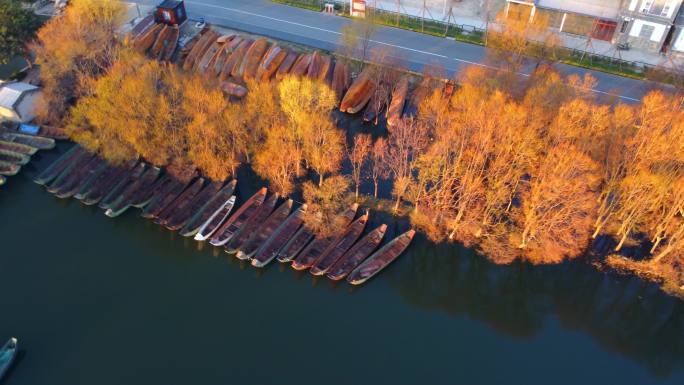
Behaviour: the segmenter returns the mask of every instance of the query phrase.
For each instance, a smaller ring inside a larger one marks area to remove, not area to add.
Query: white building
[[[28,122],[35,117],[34,108],[34,98],[38,95],[39,88],[31,84],[19,82],[0,82],[0,120],[6,120],[23,123]]]
[[[684,42],[680,32],[678,37],[674,25],[683,0],[624,0],[621,13],[620,42],[628,42],[631,46],[654,52],[667,52],[671,49],[684,50]]]

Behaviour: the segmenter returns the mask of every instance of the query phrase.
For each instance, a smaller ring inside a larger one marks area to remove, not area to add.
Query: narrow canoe
[[[196,35],[196,39],[191,40],[188,46],[184,47],[182,51],[188,51],[188,52],[182,65],[182,69],[187,71],[191,69],[194,63],[194,61],[200,49],[203,47],[207,40],[211,38],[210,29],[207,29],[202,31],[200,35]]]
[[[340,110],[351,114],[359,112],[368,102],[372,96],[375,90],[375,85],[371,78],[370,69],[366,68],[358,77],[347,91],[340,105]]]
[[[214,212],[209,218],[199,229],[195,235],[194,239],[199,241],[203,241],[209,239],[213,234],[221,225],[226,219],[232,210],[233,209],[236,198],[233,194],[228,200],[224,202],[220,208]]]
[[[256,75],[259,67],[270,44],[267,40],[262,38],[263,39],[257,39],[247,52],[246,57],[243,63],[244,68],[242,70],[242,74],[245,81],[252,81],[256,79]]]
[[[56,160],[52,163],[35,178],[33,182],[43,185],[50,182],[60,174],[65,168],[85,151],[82,147],[75,145],[68,150]]]
[[[428,77],[424,77],[420,84],[413,90],[405,108],[404,115],[409,116],[416,116],[418,112],[418,109],[421,103],[432,91],[432,84],[433,80]]]
[[[125,188],[115,202],[113,202],[105,212],[105,215],[112,217],[117,217],[131,207],[133,203],[138,202],[143,199],[149,190],[149,187],[153,185],[160,172],[159,167],[149,167],[143,174],[143,175]]]
[[[193,178],[186,181],[181,181],[174,176],[167,173],[165,178],[160,183],[156,190],[155,196],[151,202],[146,206],[141,215],[143,218],[152,219],[156,219],[162,211],[174,201],[189,185],[193,179]]]
[[[363,120],[366,122],[372,122],[377,125],[379,116],[384,109],[387,103],[390,96],[390,87],[386,84],[381,84],[376,87],[374,92],[364,111],[363,116]]]
[[[310,270],[310,273],[314,275],[323,275],[327,273],[331,266],[335,264],[344,253],[350,249],[358,239],[363,231],[368,220],[368,215],[367,213],[348,226],[347,228],[336,243],[331,245],[313,265]]]
[[[169,217],[164,226],[169,230],[174,231],[181,229],[193,215],[203,207],[221,188],[223,184],[223,181],[214,181],[204,185],[200,192],[194,195],[184,206],[177,208],[176,213]]]
[[[21,165],[14,163],[7,162],[3,161],[0,161],[0,175],[8,176],[12,176],[17,174],[20,170],[21,169]]]
[[[163,50],[165,42],[171,32],[171,27],[165,24],[158,33],[156,38],[150,49],[150,56],[154,58],[158,58]]]
[[[267,191],[266,187],[263,187],[251,197],[235,212],[224,223],[217,231],[215,231],[210,241],[211,244],[217,246],[221,246],[228,242],[249,218],[256,212],[258,208],[264,201]]]
[[[91,162],[95,155],[90,153],[86,153],[77,159],[70,165],[51,183],[47,187],[47,192],[55,193],[60,190],[66,185],[74,178],[78,178],[82,170]]]
[[[351,72],[348,64],[343,61],[337,60],[333,71],[332,88],[335,93],[337,97],[337,104],[339,104],[345,94],[351,83]]]
[[[199,230],[209,219],[213,214],[217,212],[234,193],[237,183],[237,179],[233,179],[230,183],[227,184],[204,205],[190,218],[184,227],[180,231],[180,235],[185,236],[194,236]]]
[[[152,15],[148,15],[135,25],[132,29],[130,33],[133,39],[134,39],[143,32],[154,25],[155,23],[154,16]]]
[[[277,70],[275,76],[277,80],[281,80],[283,78],[288,75],[292,67],[299,56],[297,53],[290,51],[280,65]]]
[[[303,216],[307,209],[307,205],[303,204],[300,208],[290,215],[259,248],[255,253],[251,263],[254,267],[263,267],[269,263],[278,255],[278,251],[288,242],[301,226],[303,223]]]
[[[155,202],[159,200],[161,194],[162,194],[169,190],[175,183],[179,184],[173,175],[168,172],[160,173],[161,176],[156,179],[153,184],[148,187],[146,195],[147,199],[143,199],[143,204],[139,205],[137,204],[133,204],[134,207],[142,208],[144,212],[148,206]]]
[[[175,51],[178,46],[180,35],[180,30],[178,26],[173,26],[170,33],[165,41],[164,46],[158,57],[159,60],[169,62],[172,58]]]
[[[382,224],[382,225],[371,231],[359,241],[349,250],[332,266],[328,269],[327,277],[332,280],[340,280],[344,278],[368,257],[378,246],[381,243],[387,228],[387,224]]]
[[[392,93],[390,105],[387,111],[387,125],[391,127],[396,125],[402,117],[403,112],[408,92],[408,78],[404,75],[398,82],[395,86]]]
[[[277,260],[284,263],[292,261],[307,245],[310,241],[314,239],[315,235],[311,229],[304,224],[282,248],[277,255]]]
[[[18,342],[16,338],[10,338],[0,350],[0,382],[8,372],[16,357],[18,352]]]
[[[263,61],[259,64],[256,75],[256,79],[261,81],[265,81],[269,80],[275,73],[280,65],[287,55],[287,50],[283,49],[275,43],[271,47],[264,56]]]
[[[3,161],[16,164],[23,165],[27,164],[30,160],[30,157],[27,155],[10,151],[4,150],[0,150],[0,161]]]
[[[99,166],[93,169],[86,178],[84,178],[83,182],[79,184],[72,195],[75,199],[82,199],[85,194],[90,191],[101,176],[109,171],[110,167],[104,159],[99,158],[100,162]]]
[[[184,209],[198,192],[200,191],[205,182],[204,178],[200,177],[193,181],[191,185],[186,189],[169,205],[161,212],[155,221],[156,224],[165,225],[170,218],[177,212]]]
[[[236,254],[237,259],[246,260],[252,258],[258,249],[275,231],[288,217],[291,211],[293,203],[292,199],[289,199],[272,212],[266,220],[257,227],[251,235],[239,248]]]
[[[248,91],[247,88],[229,81],[225,81],[221,83],[221,89],[225,94],[241,99],[246,96]]]
[[[242,78],[244,71],[247,60],[248,61],[251,50],[252,52],[252,47],[259,41],[264,41],[260,39],[254,40],[245,40],[245,45],[246,49],[240,52],[241,55],[233,67],[231,72],[231,76],[237,79]]]
[[[235,36],[226,43],[223,48],[221,55],[219,56],[214,64],[213,72],[214,76],[220,76],[221,72],[228,60],[232,54],[243,40],[243,38],[239,36]]]
[[[68,179],[59,189],[54,192],[56,196],[63,199],[71,197],[80,189],[83,184],[94,177],[96,173],[102,170],[105,163],[101,158],[94,156],[88,163],[70,175]]]
[[[184,65],[186,60],[190,53],[194,49],[201,38],[206,32],[209,29],[205,27],[205,28],[198,33],[194,35],[188,40],[183,43],[180,39],[178,43],[180,47],[178,56],[177,60],[181,69]]]
[[[275,208],[279,196],[277,193],[271,195],[254,213],[231,238],[230,242],[226,243],[224,247],[226,252],[231,253],[237,252],[238,248],[244,244],[257,230],[266,220]]]
[[[339,239],[339,235],[334,234],[326,237],[317,236],[309,245],[305,247],[299,255],[292,261],[292,267],[297,270],[303,270],[312,266],[323,254],[331,244],[336,243]],[[354,204],[341,215],[343,220],[343,228],[346,228],[352,221],[358,208],[358,204]]]
[[[318,51],[315,51],[312,55],[311,59],[311,63],[308,69],[307,76],[313,79],[323,81],[327,78],[330,71],[331,63],[331,57],[327,55],[322,54]]]
[[[131,170],[122,176],[122,178],[114,185],[112,189],[108,191],[104,197],[100,201],[98,207],[107,210],[111,204],[115,202],[128,185],[129,185],[139,178],[143,173],[146,170],[147,166],[145,163],[141,162],[135,167]]]
[[[196,71],[200,73],[204,73],[208,70],[215,60],[220,51],[224,44],[214,41],[205,52],[201,59],[198,62],[195,68]]]
[[[311,61],[313,55],[308,53],[304,53],[299,56],[297,60],[293,65],[290,71],[290,74],[296,76],[301,77],[307,74]]]
[[[234,50],[226,61],[226,63],[223,68],[219,77],[220,81],[225,81],[232,76],[233,71],[237,72],[237,68],[239,65],[245,54],[254,41],[250,39],[243,39],[240,43],[236,49]]]
[[[125,166],[118,166],[109,168],[106,172],[100,175],[89,190],[80,197],[82,203],[88,205],[92,205],[100,202],[102,198],[118,185],[125,177],[136,166],[136,162],[132,162]]]
[[[41,136],[31,135],[19,133],[11,132],[5,132],[0,135],[0,139],[5,140],[9,142],[17,143],[32,147],[41,150],[49,150],[54,148],[56,144],[55,139]]]
[[[184,69],[187,70],[196,69],[198,65],[204,56],[206,52],[220,35],[211,29],[204,34],[202,38],[197,44],[195,48],[194,47],[195,52],[190,54],[192,55],[185,59],[187,64],[189,58],[190,60],[189,66],[187,69],[184,62]]]
[[[27,155],[34,155],[38,150],[38,148],[23,144],[19,143],[6,141],[4,140],[0,140],[0,150],[5,150],[20,153]]]
[[[130,206],[138,208],[143,208],[152,200],[157,182],[161,173],[161,169],[158,167],[152,167],[141,180],[141,182],[135,191],[131,195],[129,199],[128,199]]]
[[[347,281],[355,286],[363,283],[374,276],[401,255],[409,245],[415,234],[415,230],[410,230],[405,233],[397,237],[372,255],[348,275]]]
[[[156,39],[157,35],[161,30],[163,26],[162,24],[156,24],[136,37],[133,41],[133,48],[139,52],[144,53],[153,45]]]

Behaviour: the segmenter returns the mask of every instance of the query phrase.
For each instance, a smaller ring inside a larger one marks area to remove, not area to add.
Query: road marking
[[[194,4],[211,8],[219,9],[279,22],[294,25],[301,27],[329,33],[336,35],[343,35],[340,32],[313,26],[292,21],[259,14],[243,10],[195,1],[186,1],[187,4]],[[420,50],[375,40],[369,39],[370,42],[395,48],[441,58],[467,64],[500,71],[504,69],[488,65],[463,59],[455,58],[451,58],[447,56],[427,51]],[[591,92],[620,98],[636,102],[642,101],[638,99],[595,89],[590,89]],[[526,77],[530,77],[530,74],[519,72],[515,74]]]

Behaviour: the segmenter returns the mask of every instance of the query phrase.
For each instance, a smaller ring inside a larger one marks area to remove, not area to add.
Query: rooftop
[[[0,84],[0,107],[8,108],[9,109],[13,109],[15,105],[20,99],[24,93],[36,90],[39,88],[28,83],[16,82],[5,82]]]

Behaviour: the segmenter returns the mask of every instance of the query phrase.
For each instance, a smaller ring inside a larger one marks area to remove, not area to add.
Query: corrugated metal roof
[[[16,82],[12,83],[6,83],[0,84],[0,106],[9,109],[13,109],[15,105],[19,100],[25,92],[35,91],[39,88],[28,83]]]

